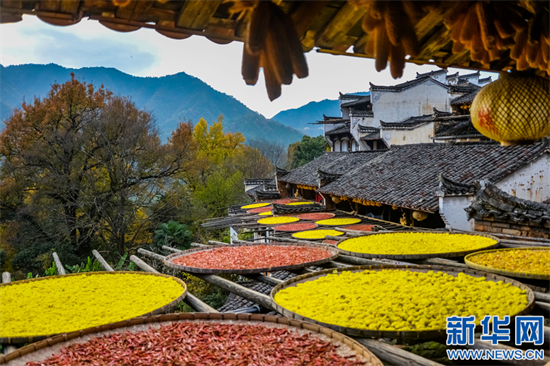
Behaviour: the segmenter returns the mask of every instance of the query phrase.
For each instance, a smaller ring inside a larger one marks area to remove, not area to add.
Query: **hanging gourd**
[[[476,129],[486,137],[501,142],[502,146],[512,145],[529,144],[550,135],[550,96],[548,79],[537,76],[527,76],[506,73],[501,75],[498,80],[483,87],[476,96],[472,104],[470,111],[472,123]]]

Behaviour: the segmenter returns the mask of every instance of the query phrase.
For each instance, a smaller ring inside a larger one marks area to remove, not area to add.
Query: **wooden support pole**
[[[193,274],[195,276],[235,294],[246,299],[256,303],[263,307],[268,309],[275,310],[272,305],[270,297],[247,288],[230,281],[218,276],[213,275],[209,275]]]
[[[184,302],[186,303],[192,308],[198,312],[213,313],[218,313],[218,311],[202,301],[200,299],[188,292],[185,297]]]
[[[2,283],[6,284],[7,283],[11,283],[11,274],[8,272],[3,272],[2,275]],[[12,352],[16,350],[16,347],[15,347],[11,345],[4,345],[3,348],[3,354],[7,354]]]
[[[215,241],[213,240],[209,240],[208,243],[212,245],[223,245],[227,246],[231,244],[229,244],[224,242]]]
[[[333,261],[329,261],[331,262],[328,262],[318,265],[319,267],[328,268],[345,268],[350,267],[353,265],[341,263]]]
[[[257,281],[268,284],[268,285],[275,286],[285,281],[283,281],[273,277],[267,276],[260,274],[247,274],[242,276],[251,279]]]
[[[66,275],[66,272],[56,252],[53,252],[52,255],[58,271],[59,276],[60,275]]]
[[[337,258],[341,262],[347,263],[355,265],[384,265],[385,263],[369,259],[350,256],[340,254]]]
[[[542,302],[550,303],[550,294],[546,293],[538,292],[534,291],[535,299]]]
[[[167,246],[162,246],[161,248],[166,251],[173,253],[180,253],[181,251],[181,250]]]
[[[165,256],[159,254],[140,248],[139,250],[138,248],[138,253],[161,262],[164,260]]]
[[[339,242],[343,240],[348,239],[348,237],[346,236],[335,236],[327,235],[326,234],[325,239],[331,240],[335,240]]]
[[[504,350],[508,350],[514,352],[519,349],[501,344],[493,345],[487,341],[483,341],[476,338],[473,345],[466,345],[466,347],[474,349]],[[499,362],[512,365],[531,366],[541,366],[545,365],[550,361],[550,357],[544,357],[544,360],[499,360]]]
[[[281,237],[270,237],[268,238],[274,241],[281,242],[297,243],[308,244],[319,244],[319,243],[314,241],[300,240],[291,238]]]
[[[436,265],[443,265],[461,268],[465,268],[465,269],[469,268],[466,264],[460,263],[456,261],[440,258],[430,258],[422,261],[421,264]]]
[[[147,272],[156,273],[161,273],[157,271],[157,270],[150,266],[142,260],[134,255],[131,255],[130,257],[130,261],[131,261],[137,265],[138,267]]]
[[[204,244],[198,243],[191,243],[191,246],[194,247],[207,247],[209,246]],[[173,249],[175,249],[174,247]]]
[[[376,356],[383,361],[395,365],[420,366],[443,366],[442,364],[435,362],[386,343],[371,339],[363,338],[354,338],[354,339],[365,346]]]
[[[94,256],[100,263],[106,271],[114,271],[114,270],[100,254],[96,249],[92,250],[92,253]]]

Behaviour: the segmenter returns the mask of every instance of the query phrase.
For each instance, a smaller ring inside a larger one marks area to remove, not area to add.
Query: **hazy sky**
[[[126,73],[138,76],[162,76],[183,72],[197,77],[217,90],[233,96],[253,110],[269,118],[282,110],[299,107],[309,102],[327,99],[337,99],[339,91],[345,93],[369,90],[369,82],[378,85],[392,85],[414,78],[417,72],[427,72],[437,67],[407,64],[403,78],[394,81],[388,69],[378,73],[374,67],[374,61],[369,59],[321,54],[314,50],[306,54],[310,76],[305,79],[295,79],[290,86],[283,86],[283,95],[273,102],[268,100],[262,74],[256,86],[246,86],[240,74],[243,43],[233,42],[227,45],[219,45],[197,35],[184,40],[174,40],[161,35],[149,28],[127,33],[115,32],[104,27],[96,21],[84,19],[78,24],[66,28],[49,25],[30,15],[25,15],[22,22],[1,25],[0,63],[5,66],[30,63],[41,64],[53,63],[72,68],[102,66],[116,68]],[[462,69],[461,73],[473,72]],[[450,68],[449,73],[458,71]]]

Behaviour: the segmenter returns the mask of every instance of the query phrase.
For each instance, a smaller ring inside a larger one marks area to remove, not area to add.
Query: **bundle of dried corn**
[[[374,55],[376,61],[375,65],[377,72],[385,69],[389,60],[392,77],[397,78],[402,77],[405,63],[405,58],[408,54],[413,57],[417,55],[419,51],[418,42],[414,27],[415,23],[419,17],[426,13],[426,9],[435,10],[439,1],[424,1],[420,2],[406,1],[395,1],[389,2],[380,0],[372,1],[359,1],[352,3],[358,7],[369,8],[363,19],[362,28],[369,35],[365,54]]]
[[[516,60],[516,69],[521,71],[531,68],[549,71],[549,65],[548,60],[550,52],[549,23],[548,3],[531,1],[513,2],[493,2],[485,1],[467,2],[458,2],[444,14],[444,23],[451,32],[453,43],[452,53],[459,53],[465,49],[469,50],[471,59],[488,67],[490,62],[500,59],[504,50],[512,49],[510,57]]]
[[[281,96],[281,84],[290,85],[294,74],[299,78],[308,77],[308,66],[303,52],[301,43],[291,19],[281,8],[271,1],[234,1],[231,11],[246,13],[249,18],[243,51],[242,74],[247,85],[255,85],[258,79],[259,69],[263,68],[267,91],[271,101]]]

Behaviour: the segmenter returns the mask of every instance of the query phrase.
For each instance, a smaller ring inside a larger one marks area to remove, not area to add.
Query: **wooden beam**
[[[179,27],[201,30],[205,28],[221,3],[223,1],[214,0],[209,1],[186,1],[184,2],[176,21],[176,26]]]
[[[275,286],[285,281],[283,281],[273,277],[267,276],[260,274],[247,274],[242,276],[251,279],[257,281],[268,284],[268,285]]]
[[[546,318],[547,316],[548,318],[548,313],[550,313],[550,303],[543,302],[537,301],[535,301],[535,308],[537,308],[545,312],[547,314]]]
[[[353,265],[341,263],[333,261],[331,261],[329,262],[318,265],[319,267],[328,268],[345,268],[350,267]]]
[[[138,257],[134,255],[131,255],[130,257],[130,261],[131,261],[137,265],[138,267],[147,272],[154,273],[161,273],[158,271],[150,266]]]
[[[53,252],[52,255],[55,263],[58,270],[58,274],[61,275],[66,275],[66,272],[56,252]]]
[[[362,338],[354,338],[354,339],[365,346],[377,357],[384,362],[395,365],[418,366],[443,366],[442,364],[432,361],[389,344],[372,339]]]
[[[361,20],[366,12],[366,8],[362,7],[358,8],[348,2],[346,2],[325,28],[320,33],[317,39],[316,45],[322,47],[333,48],[336,43],[345,43],[340,40],[344,39],[349,48],[355,41],[355,38],[346,40],[347,33],[355,24]]]
[[[190,307],[199,312],[210,313],[219,313],[218,311],[202,301],[200,299],[188,292],[187,293],[185,299],[184,297],[184,302],[188,304]]]
[[[146,250],[142,248],[138,249],[138,253],[139,253],[143,255],[156,260],[162,263],[165,257],[165,256],[149,251]]]
[[[246,299],[258,304],[263,307],[268,309],[275,310],[272,305],[270,297],[237,284],[233,282],[218,276],[214,275],[210,275],[192,274],[195,276],[235,294]]]
[[[369,259],[350,256],[340,254],[338,257],[339,261],[355,265],[376,265],[381,266],[379,265],[384,265],[384,263],[377,261],[376,261]]]
[[[212,245],[223,245],[227,246],[231,244],[229,244],[224,242],[215,241],[213,240],[209,240],[208,243]]]
[[[535,299],[543,302],[550,303],[550,294],[546,293],[538,292],[534,291]]]
[[[162,246],[161,248],[166,251],[168,251],[174,253],[178,253],[182,252],[178,249],[167,246]]]
[[[461,268],[465,268],[465,269],[469,268],[466,264],[460,263],[456,261],[440,258],[430,258],[422,261],[421,264],[436,265],[443,265]]]
[[[307,31],[311,26],[317,17],[329,2],[330,1],[297,1],[297,5],[291,14],[291,18],[293,21],[298,36],[302,39]]]
[[[100,254],[96,249],[92,250],[92,253],[94,256],[100,263],[106,271],[114,271],[114,270]]]

